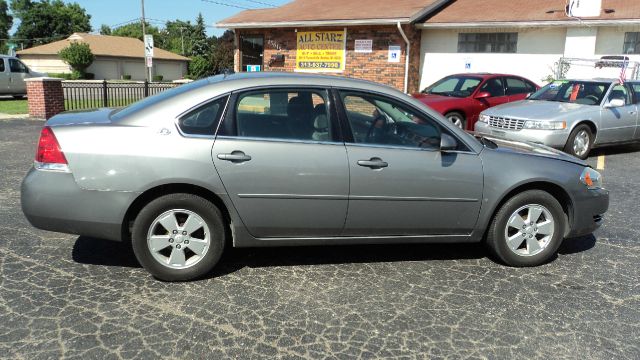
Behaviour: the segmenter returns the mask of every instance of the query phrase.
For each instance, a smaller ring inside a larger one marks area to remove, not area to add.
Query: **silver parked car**
[[[17,98],[23,97],[27,94],[25,79],[29,78],[46,76],[46,74],[34,71],[28,68],[22,61],[15,57],[4,55],[0,55],[0,95],[11,95]]]
[[[473,137],[414,99],[394,89],[368,82],[334,77],[266,73],[216,76],[166,91],[120,110],[105,109],[61,114],[49,120],[43,128],[34,165],[22,183],[22,210],[33,225],[43,229],[130,242],[139,261],[152,275],[164,280],[186,280],[203,276],[216,265],[226,245],[236,247],[485,241],[498,259],[512,266],[535,266],[552,258],[563,238],[587,234],[599,226],[608,207],[608,191],[602,188],[600,174],[576,158],[543,146]]]
[[[595,80],[568,80],[554,81],[533,94],[526,100],[502,105],[482,111],[474,130],[480,134],[490,135],[518,141],[529,141],[560,149],[582,159],[586,159],[591,149],[595,147],[636,141],[640,140],[638,105],[640,101],[640,82],[628,82],[621,84],[616,80],[597,79]]]

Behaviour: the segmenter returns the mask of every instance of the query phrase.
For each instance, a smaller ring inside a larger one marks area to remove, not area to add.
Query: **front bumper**
[[[574,194],[574,202],[572,218],[570,230],[566,237],[576,237],[589,234],[599,228],[604,219],[604,215],[608,209],[609,205],[609,191],[605,189],[599,189],[595,190],[589,190],[581,191],[578,195]]]
[[[560,149],[564,147],[566,143],[570,133],[569,129],[561,130],[535,130],[531,129],[513,130],[508,130],[499,128],[491,127],[487,124],[482,122],[476,122],[475,127],[475,132],[484,135],[493,136],[515,141],[536,143]]]
[[[71,173],[40,170],[32,168],[23,179],[21,190],[21,203],[23,212],[30,223],[40,229],[58,232],[81,235],[117,241],[122,241],[122,223],[126,210],[138,194],[131,192],[103,191],[84,190],[79,187]]]

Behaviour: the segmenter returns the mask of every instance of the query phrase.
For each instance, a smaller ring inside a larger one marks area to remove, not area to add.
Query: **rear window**
[[[167,90],[141,100],[121,109],[116,110],[110,114],[110,119],[113,121],[118,121],[124,118],[140,111],[148,107],[161,102],[167,99],[184,93],[207,85],[209,84],[209,79],[205,78],[188,84],[181,85],[172,89]]]

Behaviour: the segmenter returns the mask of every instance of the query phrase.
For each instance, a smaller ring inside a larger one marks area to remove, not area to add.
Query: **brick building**
[[[371,80],[390,85],[406,92],[415,92],[450,74],[469,72],[491,72],[516,74],[540,83],[554,72],[554,66],[562,58],[596,59],[606,55],[624,55],[633,60],[640,61],[640,1],[620,0],[535,0],[392,0],[295,0],[277,8],[246,10],[219,22],[216,26],[236,30],[235,71],[301,71],[324,72]],[[594,66],[582,68],[575,64],[567,77],[590,77]],[[334,35],[338,41],[332,43],[322,41]]]
[[[235,29],[238,47],[235,56],[235,71],[303,71],[296,65],[298,46],[297,34],[301,32],[318,33],[335,31],[345,33],[344,46],[343,70],[331,71],[320,71],[381,82],[409,92],[418,90],[419,84],[420,47],[421,31],[411,24],[436,9],[445,2],[440,0],[396,0],[392,2],[376,0],[361,1],[326,0],[322,1],[308,0],[297,0],[277,8],[269,9],[247,10],[216,24],[220,27]],[[356,44],[361,44],[357,51]],[[407,60],[407,47],[409,55]]]

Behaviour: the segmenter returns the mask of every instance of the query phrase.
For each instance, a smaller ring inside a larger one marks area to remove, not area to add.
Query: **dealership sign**
[[[297,32],[296,71],[307,72],[342,72],[345,68],[346,29],[341,31],[319,31]]]

